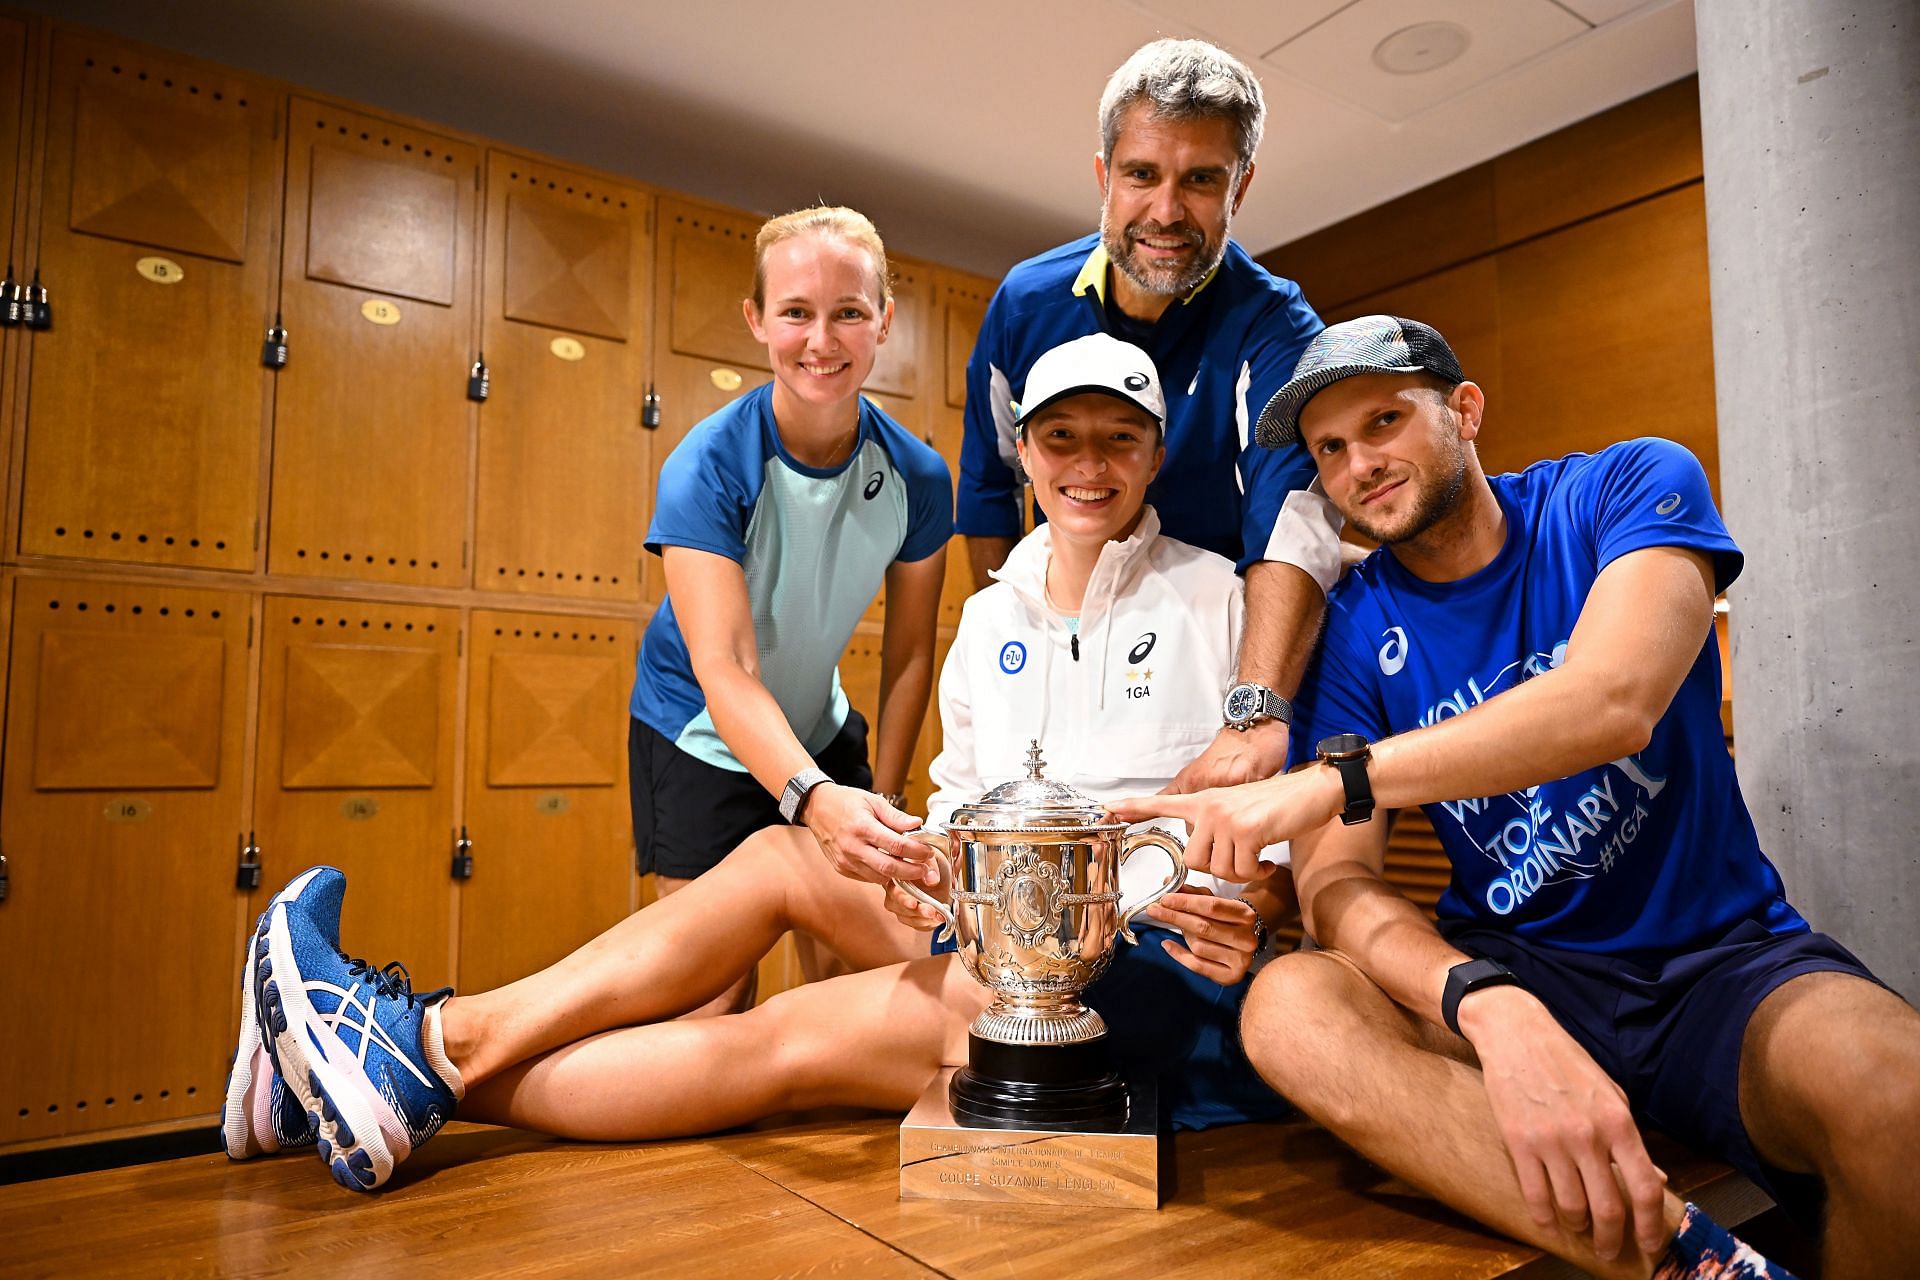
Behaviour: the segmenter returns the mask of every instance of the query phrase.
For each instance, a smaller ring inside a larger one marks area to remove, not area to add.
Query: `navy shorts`
[[[1119,940],[1109,970],[1082,994],[1085,1004],[1099,1012],[1109,1028],[1108,1042],[1116,1066],[1159,1076],[1159,1110],[1174,1130],[1199,1130],[1223,1125],[1283,1118],[1291,1113],[1291,1105],[1264,1083],[1246,1057],[1240,1040],[1239,1017],[1252,977],[1228,987],[1186,969],[1164,952],[1161,941],[1180,938],[1178,932],[1135,922],[1138,945]],[[956,944],[934,942],[934,955],[954,951]]]
[[[724,769],[690,755],[644,722],[631,718],[628,747],[629,781],[638,870],[688,880],[715,866],[748,836],[766,827],[784,825],[776,800],[749,773]],[[859,711],[852,709],[836,737],[816,757],[816,764],[837,783],[869,791],[874,783],[867,757],[867,723]]]
[[[1811,972],[1836,971],[1879,982],[1863,963],[1832,938],[1814,931],[1774,935],[1757,921],[1743,921],[1714,943],[1651,965],[1543,946],[1504,931],[1444,920],[1440,929],[1452,944],[1472,956],[1494,959],[1512,970],[1523,987],[1542,1000],[1563,1027],[1622,1088],[1638,1118],[1690,1146],[1732,1164],[1799,1220],[1812,1221],[1822,1197],[1818,1179],[1765,1164],[1753,1149],[1739,1112],[1739,1063],[1746,1026],[1761,1001],[1788,980]]]

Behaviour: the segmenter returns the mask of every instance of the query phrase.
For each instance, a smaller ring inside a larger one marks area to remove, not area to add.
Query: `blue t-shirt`
[[[1308,487],[1316,475],[1312,461],[1301,447],[1263,449],[1250,436],[1250,424],[1270,397],[1290,379],[1305,345],[1324,327],[1294,282],[1270,274],[1230,240],[1220,266],[1190,294],[1175,300],[1143,334],[1118,334],[1143,346],[1155,363],[1166,399],[1165,461],[1145,497],[1160,514],[1164,534],[1231,558],[1243,569],[1268,555],[1287,493]],[[995,292],[969,360],[958,497],[958,530],[965,534],[1018,538],[1022,533],[1013,405],[1022,396],[1027,373],[1039,356],[1063,342],[1116,328],[1107,307],[1108,259],[1098,234],[1080,238],[1015,266]]]
[[[952,531],[952,490],[948,467],[936,452],[863,397],[856,444],[848,462],[829,470],[805,466],[786,452],[774,423],[771,384],[750,392],[696,426],[662,465],[647,549],[658,554],[665,545],[693,548],[733,559],[744,567],[763,683],[780,705],[795,736],[813,753],[837,735],[849,712],[836,667],[860,617],[877,593],[892,561],[920,561],[942,548]],[[654,614],[644,635],[630,713],[695,757],[728,770],[745,771],[715,729],[669,598]]]
[[[1493,562],[1464,580],[1422,582],[1383,549],[1355,568],[1329,596],[1327,634],[1304,682],[1291,741],[1297,763],[1326,735],[1352,731],[1377,740],[1455,715],[1564,662],[1565,648],[1596,576],[1614,559],[1638,549],[1667,545],[1708,553],[1721,589],[1738,574],[1743,559],[1714,508],[1705,473],[1691,454],[1673,442],[1648,437],[1553,461],[1489,480],[1508,522],[1505,543]],[[1452,880],[1439,905],[1440,917],[1488,925],[1567,950],[1640,958],[1673,954],[1716,939],[1741,920],[1755,919],[1777,934],[1809,927],[1785,899],[1779,875],[1762,853],[1723,738],[1718,645],[1710,635],[1644,751],[1526,791],[1425,805],[1452,866]]]

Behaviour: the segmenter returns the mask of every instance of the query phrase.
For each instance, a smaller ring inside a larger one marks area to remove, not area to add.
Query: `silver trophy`
[[[1185,884],[1184,846],[1171,836],[1152,830],[1128,834],[1124,824],[1106,820],[1102,806],[1064,783],[1045,778],[1039,743],[1033,741],[1027,754],[1027,776],[995,787],[979,800],[954,810],[944,834],[922,833],[915,837],[935,847],[950,897],[941,902],[918,886],[896,881],[901,889],[941,914],[940,940],[957,939],[958,952],[969,973],[995,993],[992,1002],[970,1027],[970,1065],[955,1073],[948,1095],[955,1118],[979,1127],[1072,1130],[1098,1130],[1125,1120],[1127,1089],[1105,1058],[1105,1021],[1079,997],[1110,965],[1116,937],[1136,941],[1130,925],[1142,911]],[[1121,905],[1120,867],[1143,847],[1166,853],[1171,869],[1164,882],[1132,904]]]

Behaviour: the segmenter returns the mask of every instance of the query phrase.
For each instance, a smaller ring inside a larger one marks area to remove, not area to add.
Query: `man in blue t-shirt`
[[[1312,646],[1326,593],[1340,572],[1337,512],[1309,487],[1314,468],[1300,449],[1262,449],[1252,440],[1252,416],[1287,379],[1307,341],[1324,326],[1294,282],[1271,275],[1230,239],[1231,219],[1248,191],[1265,116],[1261,87],[1247,67],[1211,43],[1168,39],[1144,45],[1111,75],[1100,102],[1102,148],[1094,166],[1102,197],[1101,229],[1014,266],[992,299],[970,358],[956,513],[979,588],[1023,533],[1015,423],[1028,372],[1041,354],[1075,338],[1103,332],[1145,349],[1158,368],[1166,395],[1165,462],[1147,493],[1167,535],[1233,559],[1246,577],[1247,637],[1237,675],[1243,692],[1213,743],[1173,784],[1181,790],[1271,776],[1284,766],[1287,746],[1286,707]]]
[[[1920,1224],[1904,1163],[1920,1142],[1920,1016],[1794,910],[1758,842],[1724,742],[1713,598],[1742,568],[1696,459],[1672,442],[1642,438],[1488,479],[1473,449],[1486,405],[1438,333],[1411,320],[1371,315],[1325,330],[1258,418],[1261,443],[1306,445],[1328,494],[1356,529],[1383,545],[1330,593],[1325,639],[1303,683],[1292,739],[1297,771],[1249,786],[1117,804],[1121,817],[1176,816],[1190,821],[1189,864],[1245,880],[1260,846],[1289,837],[1305,918],[1322,950],[1282,957],[1253,989],[1242,1025],[1249,1055],[1272,1085],[1371,1159],[1472,1216],[1598,1273],[1682,1275],[1737,1244],[1667,1192],[1634,1127],[1639,1119],[1733,1163],[1792,1210],[1827,1200],[1827,1275],[1899,1272]],[[1424,805],[1453,868],[1437,926],[1382,878],[1388,826],[1375,810]]]

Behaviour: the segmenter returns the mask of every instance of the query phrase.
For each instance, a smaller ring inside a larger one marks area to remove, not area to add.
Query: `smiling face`
[[[1234,123],[1223,117],[1167,119],[1154,114],[1150,103],[1138,103],[1128,111],[1109,158],[1095,160],[1103,195],[1101,235],[1112,265],[1133,285],[1150,294],[1182,296],[1197,286],[1224,256],[1232,216],[1237,210],[1253,173],[1251,164],[1240,173]]]
[[[1035,497],[1053,529],[1053,536],[1097,543],[1128,537],[1138,523],[1147,489],[1164,457],[1158,425],[1146,411],[1112,395],[1086,392],[1049,404],[1026,421],[1018,446],[1022,463],[1033,484]]]
[[[1301,441],[1315,461],[1326,494],[1359,532],[1384,545],[1409,542],[1426,532],[1457,508],[1469,474],[1478,464],[1468,444],[1478,433],[1485,400],[1477,385],[1465,381],[1443,395],[1428,378],[1396,374],[1366,374],[1339,380],[1313,396],[1299,414]]]
[[[803,234],[779,241],[766,250],[761,263],[765,303],[758,307],[751,298],[744,305],[747,322],[756,340],[766,345],[776,381],[776,417],[785,408],[806,412],[857,407],[857,394],[871,371],[891,318],[891,305],[880,300],[876,262],[864,248],[832,235]]]

